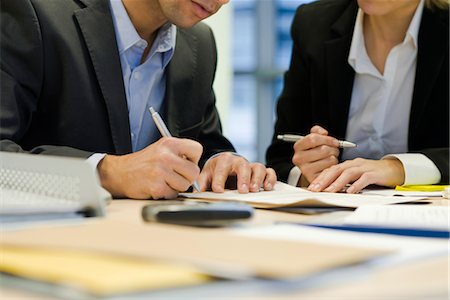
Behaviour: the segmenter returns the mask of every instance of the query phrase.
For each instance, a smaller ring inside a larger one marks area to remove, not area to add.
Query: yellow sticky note
[[[420,191],[427,192],[440,191],[444,191],[445,188],[449,187],[449,185],[406,185],[404,186],[396,186],[395,190],[402,191]]]
[[[200,273],[192,267],[188,266],[128,257],[105,254],[57,249],[47,249],[4,246],[0,246],[0,271],[21,277],[76,288],[95,295],[109,295],[120,293],[134,292],[202,284],[212,280],[209,276]]]

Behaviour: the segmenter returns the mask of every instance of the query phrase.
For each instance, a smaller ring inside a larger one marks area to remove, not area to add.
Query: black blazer
[[[347,62],[358,8],[356,0],[323,0],[317,2],[301,6],[297,10],[292,26],[293,50],[291,63],[284,79],[284,88],[278,102],[275,129],[273,140],[267,152],[267,164],[276,170],[281,180],[286,180],[293,165],[292,161],[293,151],[292,144],[276,141],[276,135],[285,133],[308,134],[311,127],[318,124],[328,129],[331,135],[341,139],[345,137],[355,70]],[[442,175],[442,183],[448,183],[449,179],[449,18],[448,11],[432,10],[425,8],[419,31],[417,64],[410,119],[408,141],[409,152],[420,152],[429,157],[438,167]]]
[[[94,152],[122,154],[132,152],[128,112],[121,67],[109,4],[108,0],[1,0],[1,55],[0,150],[5,151],[28,151],[32,153],[87,157]],[[178,29],[174,55],[168,67],[164,114],[169,128],[173,135],[197,140],[205,147],[201,163],[212,154],[222,151],[234,151],[232,145],[222,135],[219,117],[215,107],[215,96],[212,88],[216,65],[216,50],[214,38],[210,28],[203,24],[199,24],[191,29]]]

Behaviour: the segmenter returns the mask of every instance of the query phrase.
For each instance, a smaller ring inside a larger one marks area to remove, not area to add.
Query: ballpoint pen
[[[277,135],[277,139],[280,140],[287,142],[295,142],[304,138],[305,138],[305,136],[290,134],[285,134],[281,135]],[[339,148],[354,148],[358,146],[354,143],[346,141],[338,140],[339,144]]]
[[[159,113],[154,110],[153,107],[149,107],[149,111],[159,131],[163,137],[172,137],[171,133],[170,132],[159,114]],[[200,192],[200,188],[197,182],[198,181],[194,181],[192,185],[194,189]]]

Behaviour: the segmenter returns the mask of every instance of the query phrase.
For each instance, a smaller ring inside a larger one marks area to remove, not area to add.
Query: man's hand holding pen
[[[198,142],[188,139],[183,139],[171,137],[164,137],[159,140],[139,151],[125,155],[106,155],[97,167],[99,173],[102,186],[112,193],[115,198],[152,199],[173,199],[177,197],[179,191],[186,191],[198,177],[200,173],[200,169],[198,163],[203,151],[203,147]]]

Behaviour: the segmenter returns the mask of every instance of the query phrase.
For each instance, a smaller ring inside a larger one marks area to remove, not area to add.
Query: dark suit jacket
[[[132,152],[128,112],[121,67],[109,4],[108,0],[2,0],[1,5],[1,85],[0,135],[2,151],[28,151],[32,153],[87,157],[94,152],[122,154]],[[212,154],[222,151],[233,151],[232,145],[222,136],[219,117],[215,107],[215,96],[212,88],[216,65],[216,51],[214,38],[210,28],[203,24],[199,24],[191,29],[178,30],[176,46],[173,58],[168,67],[164,114],[169,128],[173,135],[197,140],[205,147],[202,162]]]
[[[307,134],[313,125],[318,124],[329,130],[330,135],[343,139],[345,137],[354,77],[354,71],[347,61],[350,49],[352,36],[358,8],[356,0],[324,0],[299,7],[292,25],[293,51],[291,65],[284,78],[284,88],[277,105],[277,118],[273,141],[267,152],[267,164],[276,170],[281,180],[286,180],[290,170],[293,166],[292,161],[293,151],[292,144],[276,141],[276,135],[286,133]],[[408,141],[409,152],[420,152],[428,156],[438,167],[442,175],[442,182],[448,183],[449,179],[449,22],[448,11],[430,10],[425,8],[419,31],[417,65],[410,118]]]

